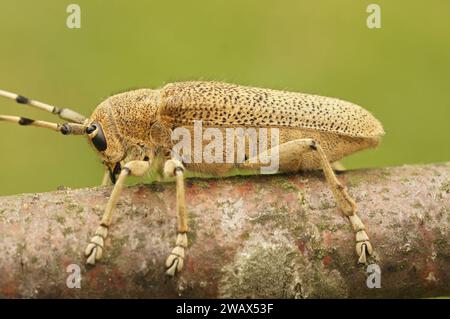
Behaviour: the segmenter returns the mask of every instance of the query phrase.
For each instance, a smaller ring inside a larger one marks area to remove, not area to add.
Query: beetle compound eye
[[[92,140],[93,143],[97,150],[102,151],[106,150],[107,146],[106,138],[105,137],[103,131],[100,126],[96,129],[98,130],[96,135]]]
[[[88,134],[91,139],[92,142],[98,151],[102,151],[106,150],[107,146],[107,144],[105,136],[100,124],[94,122],[93,124],[86,129],[86,133]]]

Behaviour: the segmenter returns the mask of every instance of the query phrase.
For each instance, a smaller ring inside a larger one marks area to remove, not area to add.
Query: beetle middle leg
[[[176,199],[177,221],[177,237],[175,246],[166,260],[166,268],[167,266],[166,275],[173,276],[182,270],[184,263],[185,253],[188,243],[187,234],[188,230],[187,219],[187,215],[185,201],[184,172],[184,168],[181,162],[175,159],[170,159],[165,162],[164,169],[164,174],[169,177],[175,176],[176,180]]]
[[[356,239],[356,251],[359,258],[359,263],[366,263],[366,254],[372,255],[373,250],[364,225],[356,213],[356,205],[353,199],[351,198],[346,189],[338,180],[326,155],[319,143],[309,138],[288,141],[266,152],[278,152],[279,156],[279,166],[281,171],[298,171],[301,167],[301,156],[307,152],[314,152],[318,155],[323,172],[337,202],[338,207],[349,219],[355,233]],[[258,161],[254,159],[249,159],[240,167],[247,168],[257,168],[254,163]],[[268,156],[267,153],[262,155]]]
[[[107,205],[99,227],[98,227],[85,250],[85,256],[86,254],[88,264],[94,265],[96,261],[100,260],[102,256],[104,248],[104,242],[107,236],[108,230],[111,223],[113,214],[124,185],[126,178],[131,175],[134,176],[144,176],[149,171],[150,167],[149,161],[129,161],[121,170],[119,176],[115,184]]]

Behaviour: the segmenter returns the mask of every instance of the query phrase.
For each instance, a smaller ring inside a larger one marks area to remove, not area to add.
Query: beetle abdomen
[[[242,86],[219,82],[193,81],[169,84],[161,89],[161,102],[159,115],[177,126],[186,125],[192,125],[194,120],[202,120],[204,125],[210,126],[279,127],[301,128],[334,133],[356,137],[371,138],[380,136],[384,134],[381,123],[366,110],[355,104],[334,98],[291,92]]]

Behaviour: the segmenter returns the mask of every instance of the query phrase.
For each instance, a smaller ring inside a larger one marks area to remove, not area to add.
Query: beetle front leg
[[[167,266],[166,275],[173,276],[182,270],[184,263],[185,253],[188,243],[187,234],[188,230],[187,219],[187,215],[185,201],[184,172],[184,168],[181,162],[175,159],[170,159],[165,162],[164,169],[164,174],[170,177],[175,176],[176,180],[176,199],[177,221],[177,237],[175,247],[166,260],[166,268]]]
[[[85,256],[86,254],[88,264],[94,265],[96,261],[100,260],[103,254],[104,246],[104,242],[107,236],[108,230],[111,223],[113,214],[124,185],[126,178],[131,175],[134,176],[143,176],[150,170],[150,163],[147,161],[131,161],[124,165],[124,166],[120,173],[112,192],[106,207],[105,212],[102,218],[100,225],[97,229],[94,236],[91,239],[85,251]]]

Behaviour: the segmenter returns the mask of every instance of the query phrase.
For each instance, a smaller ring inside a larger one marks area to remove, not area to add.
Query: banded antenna
[[[20,104],[26,104],[51,113],[57,115],[61,118],[72,123],[61,124],[37,120],[33,120],[28,118],[8,115],[0,115],[0,121],[4,121],[18,124],[24,126],[32,126],[45,128],[60,132],[65,135],[83,135],[88,134],[86,131],[86,127],[84,124],[86,117],[70,109],[64,108],[60,108],[38,101],[30,99],[24,96],[6,91],[0,89],[0,96],[2,96],[14,100]]]
[[[38,101],[30,99],[24,96],[6,91],[0,89],[0,96],[2,96],[16,101],[16,103],[29,105],[56,115],[63,119],[74,123],[83,124],[86,119],[86,117],[70,109],[64,108],[60,108]]]

